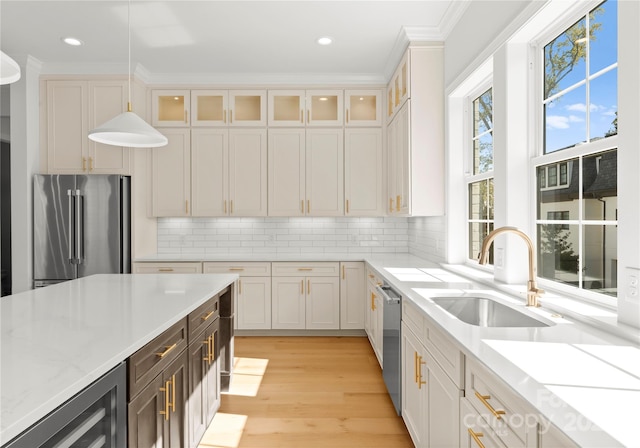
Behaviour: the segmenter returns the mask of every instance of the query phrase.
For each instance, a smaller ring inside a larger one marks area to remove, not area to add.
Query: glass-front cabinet
[[[266,126],[266,90],[152,90],[152,125],[159,127],[219,126],[248,126],[259,127]]]
[[[389,122],[410,96],[410,92],[409,88],[410,84],[410,71],[409,67],[410,61],[409,56],[409,52],[406,52],[399,64],[387,87],[387,120]]]
[[[381,91],[377,90],[345,90],[345,126],[350,127],[377,126],[381,126]]]
[[[301,127],[306,126],[343,126],[343,90],[269,90],[269,126]]]

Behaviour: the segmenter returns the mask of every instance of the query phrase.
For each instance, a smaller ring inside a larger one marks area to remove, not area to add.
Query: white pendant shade
[[[127,147],[146,148],[160,147],[168,144],[168,139],[162,134],[133,112],[129,111],[117,116],[89,132],[89,139],[104,144]]]
[[[21,72],[18,63],[6,54],[0,50],[0,85],[10,84],[19,80],[21,76]]]

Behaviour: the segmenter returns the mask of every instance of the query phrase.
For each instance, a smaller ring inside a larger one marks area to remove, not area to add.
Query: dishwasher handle
[[[380,294],[383,298],[385,303],[390,304],[400,304],[401,300],[401,296],[395,291],[390,287],[386,285],[377,285],[376,288]]]

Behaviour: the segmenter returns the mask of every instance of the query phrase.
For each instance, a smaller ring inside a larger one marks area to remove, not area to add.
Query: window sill
[[[631,326],[618,322],[617,308],[588,302],[578,295],[573,295],[545,288],[545,292],[540,298],[541,307],[570,319],[584,324],[596,330],[603,331],[636,343],[640,343],[640,330]],[[502,283],[494,280],[492,271],[485,269],[480,269],[467,265],[460,265],[442,264],[443,268],[477,282],[518,298],[525,302],[526,292],[526,286]]]

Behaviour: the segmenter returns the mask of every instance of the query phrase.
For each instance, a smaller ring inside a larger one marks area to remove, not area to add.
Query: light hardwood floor
[[[366,337],[236,337],[234,373],[229,393],[222,395],[221,407],[200,444],[200,448],[281,447],[309,448],[320,447],[401,448],[414,447],[401,418],[397,416],[386,390],[379,365]]]

